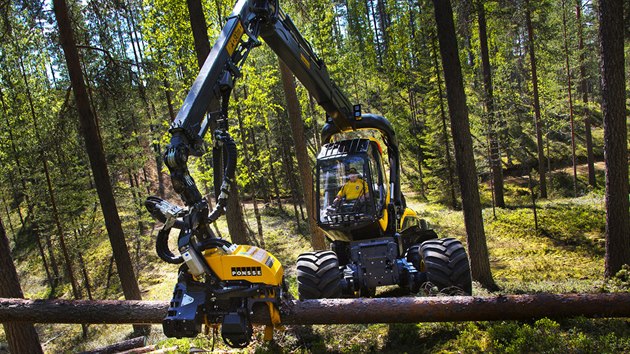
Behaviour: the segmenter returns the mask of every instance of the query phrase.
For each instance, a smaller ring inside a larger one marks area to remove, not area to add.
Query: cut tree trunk
[[[145,336],[140,336],[126,340],[103,347],[93,350],[80,353],[83,354],[109,354],[118,353],[129,350],[146,346],[147,340]]]
[[[491,297],[468,297],[464,296],[440,297],[369,298],[351,299],[289,300],[282,303],[280,310],[282,323],[289,325],[372,323],[401,323],[510,320],[529,320],[539,318],[561,318],[582,316],[595,318],[630,317],[630,293],[609,293],[607,294],[557,294],[503,295]],[[170,304],[165,301],[123,301],[109,300],[91,301],[0,299],[0,321],[28,321],[38,323],[97,323],[102,324],[141,323],[146,324],[161,323]],[[252,319],[253,324],[266,324],[270,323],[268,308],[264,306],[254,308]]]

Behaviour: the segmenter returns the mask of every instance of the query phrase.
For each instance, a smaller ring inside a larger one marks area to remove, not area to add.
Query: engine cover
[[[204,251],[204,256],[207,263],[215,275],[222,281],[246,281],[254,284],[258,283],[277,286],[282,285],[283,275],[283,268],[281,264],[273,255],[261,248],[249,245],[234,245],[227,254],[215,248]]]

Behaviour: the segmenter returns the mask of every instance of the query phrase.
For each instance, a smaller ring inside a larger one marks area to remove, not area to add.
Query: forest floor
[[[602,190],[582,188],[583,195],[577,198],[568,197],[573,193],[570,172],[557,171],[552,177],[550,199],[537,201],[539,228],[535,228],[527,179],[511,178],[506,181],[506,201],[509,208],[492,210],[489,186],[482,184],[483,214],[493,276],[501,290],[492,294],[474,283],[474,296],[535,293],[593,293],[630,291],[630,277],[627,271],[608,281],[603,280],[605,211]],[[556,320],[437,323],[312,326],[293,326],[276,335],[276,341],[270,344],[262,343],[262,329],[255,329],[255,339],[244,351],[257,353],[294,352],[314,353],[325,352],[387,352],[440,353],[463,352],[518,353],[607,353],[630,352],[630,321],[623,319],[594,319],[576,318]],[[296,231],[295,217],[268,206],[262,210],[265,247],[282,262],[291,292],[296,295],[295,266],[297,255],[309,250],[309,239]],[[79,325],[36,325],[47,353],[76,352],[102,347],[126,339],[132,335],[130,325],[90,325],[87,337],[83,339]],[[169,300],[175,282],[177,267],[163,263],[153,255],[152,240],[147,239],[137,259],[137,272],[145,300]],[[465,243],[465,233],[462,212],[427,203],[411,193],[407,197],[408,204],[430,222],[441,237],[456,237]],[[223,343],[201,336],[193,340],[165,338],[159,325],[154,325],[148,341],[160,348],[177,348],[177,352],[186,353],[193,349],[229,351]],[[33,255],[20,254],[17,263],[26,297],[36,298],[45,295],[44,280]],[[102,249],[107,249],[104,235],[103,245],[95,248],[87,257],[89,263],[102,256],[101,263],[107,263]],[[246,206],[246,214],[252,229],[256,230],[253,212]],[[224,236],[228,233],[225,222],[217,224]],[[385,295],[393,287],[386,287],[378,291],[377,296]],[[600,186],[603,183],[602,166],[598,166]],[[107,298],[112,298],[116,290],[114,286]],[[4,335],[0,329],[0,342],[5,342]],[[580,175],[582,186],[585,177]]]

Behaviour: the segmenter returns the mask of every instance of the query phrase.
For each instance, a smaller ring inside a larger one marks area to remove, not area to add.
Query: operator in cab
[[[332,204],[335,205],[340,202],[344,197],[346,201],[352,201],[356,200],[363,201],[368,193],[368,186],[366,182],[361,178],[359,178],[359,174],[355,168],[350,168],[348,172],[348,180],[340,190]]]

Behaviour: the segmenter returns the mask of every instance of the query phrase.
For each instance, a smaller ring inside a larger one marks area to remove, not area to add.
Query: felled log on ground
[[[81,353],[82,354],[105,354],[118,353],[126,351],[137,348],[146,346],[146,337],[140,336],[109,345],[101,348]]]
[[[614,293],[612,294],[552,294],[512,295],[488,297],[412,297],[390,298],[340,299],[329,299],[298,301],[294,300],[284,302],[281,308],[282,323],[299,325],[316,324],[383,323],[400,323],[511,320],[526,320],[546,317],[557,318],[582,316],[587,317],[630,317],[630,293]],[[165,315],[168,307],[168,302],[156,301],[118,301],[108,300],[94,301],[0,299],[0,322],[69,323],[113,323],[143,324],[160,323]],[[252,320],[255,324],[267,324],[269,320],[267,309],[263,306],[255,308]]]

